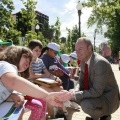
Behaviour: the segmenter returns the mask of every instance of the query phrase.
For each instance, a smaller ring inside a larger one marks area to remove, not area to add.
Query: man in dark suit
[[[87,120],[99,120],[97,119],[104,120],[110,120],[111,118],[111,114],[115,112],[118,109],[119,105],[119,90],[118,85],[116,81],[115,77],[110,64],[105,58],[93,52],[93,48],[92,44],[90,40],[86,38],[79,38],[76,43],[75,45],[75,49],[77,54],[78,59],[82,60],[80,65],[81,69],[79,81],[79,87],[73,91],[74,99],[78,104],[80,104],[83,111],[91,116],[92,117],[86,117]],[[86,63],[88,66],[88,71],[87,82],[86,84],[85,77],[85,73],[84,69]]]

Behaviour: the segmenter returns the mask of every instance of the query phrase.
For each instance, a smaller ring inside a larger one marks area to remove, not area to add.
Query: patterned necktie
[[[84,90],[88,90],[88,64],[85,64],[84,73]]]

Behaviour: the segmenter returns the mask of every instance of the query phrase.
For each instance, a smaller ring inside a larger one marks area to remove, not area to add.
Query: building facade
[[[34,11],[36,12],[37,20],[39,21],[39,25],[41,29],[43,26],[43,24],[46,20],[49,24],[49,16],[46,15],[38,11]]]
[[[23,15],[19,12],[15,14],[13,14],[13,16],[17,24],[17,30],[22,32],[22,36],[26,36],[24,35],[26,34],[28,30],[34,30],[35,32],[35,26],[26,26],[25,23],[26,20],[25,19],[23,24],[20,20],[20,19],[22,16]],[[36,15],[36,19],[39,21],[38,24],[40,28],[40,31],[43,27],[43,25],[45,21],[49,24],[49,16],[46,15],[38,11],[35,11]]]

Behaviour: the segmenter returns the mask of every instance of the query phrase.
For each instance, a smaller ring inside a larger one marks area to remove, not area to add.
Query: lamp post
[[[9,31],[9,28],[5,25],[2,27],[7,31]]]
[[[35,28],[37,33],[37,40],[38,38],[38,32],[40,28],[41,27],[37,24]]]
[[[81,15],[81,11],[83,7],[81,3],[79,2],[81,1],[79,1],[76,7],[78,11],[79,23],[79,37],[81,37],[81,20],[80,19]]]
[[[95,29],[94,32],[94,52],[95,50],[95,42],[97,29]]]

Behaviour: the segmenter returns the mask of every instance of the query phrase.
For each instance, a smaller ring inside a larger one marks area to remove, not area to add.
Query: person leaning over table
[[[77,57],[81,60],[81,64],[80,65],[81,69],[79,81],[79,87],[74,90],[70,90],[74,93],[74,95],[72,99],[76,101],[77,103],[81,105],[82,110],[87,114],[91,116],[91,119],[90,117],[86,117],[86,120],[98,120],[100,117],[100,120],[110,120],[111,118],[111,114],[115,112],[118,109],[119,105],[119,90],[118,85],[116,81],[115,77],[110,64],[105,58],[101,56],[94,52],[93,51],[93,47],[91,42],[88,38],[80,37],[82,38],[78,38],[76,44],[75,43],[75,48],[77,55]],[[88,66],[88,81],[85,82],[86,79],[84,79],[85,74],[84,73],[84,67],[86,63]]]
[[[25,95],[31,96],[37,98],[41,98],[50,103],[52,104],[50,105],[56,106],[63,107],[62,101],[63,102],[67,100],[71,97],[72,94],[66,91],[57,92],[53,92],[49,93],[41,88],[37,86],[25,79],[19,76],[18,75],[19,72],[24,72],[22,71],[27,70],[30,64],[32,58],[32,54],[31,50],[25,47],[15,46],[11,46],[7,48],[2,52],[0,54],[0,104],[2,104],[8,98],[12,95],[13,90],[15,90]],[[17,105],[18,101],[21,105],[23,104],[23,100],[19,99],[15,100],[15,99],[13,100]],[[24,53],[22,56],[19,53],[20,51]]]

